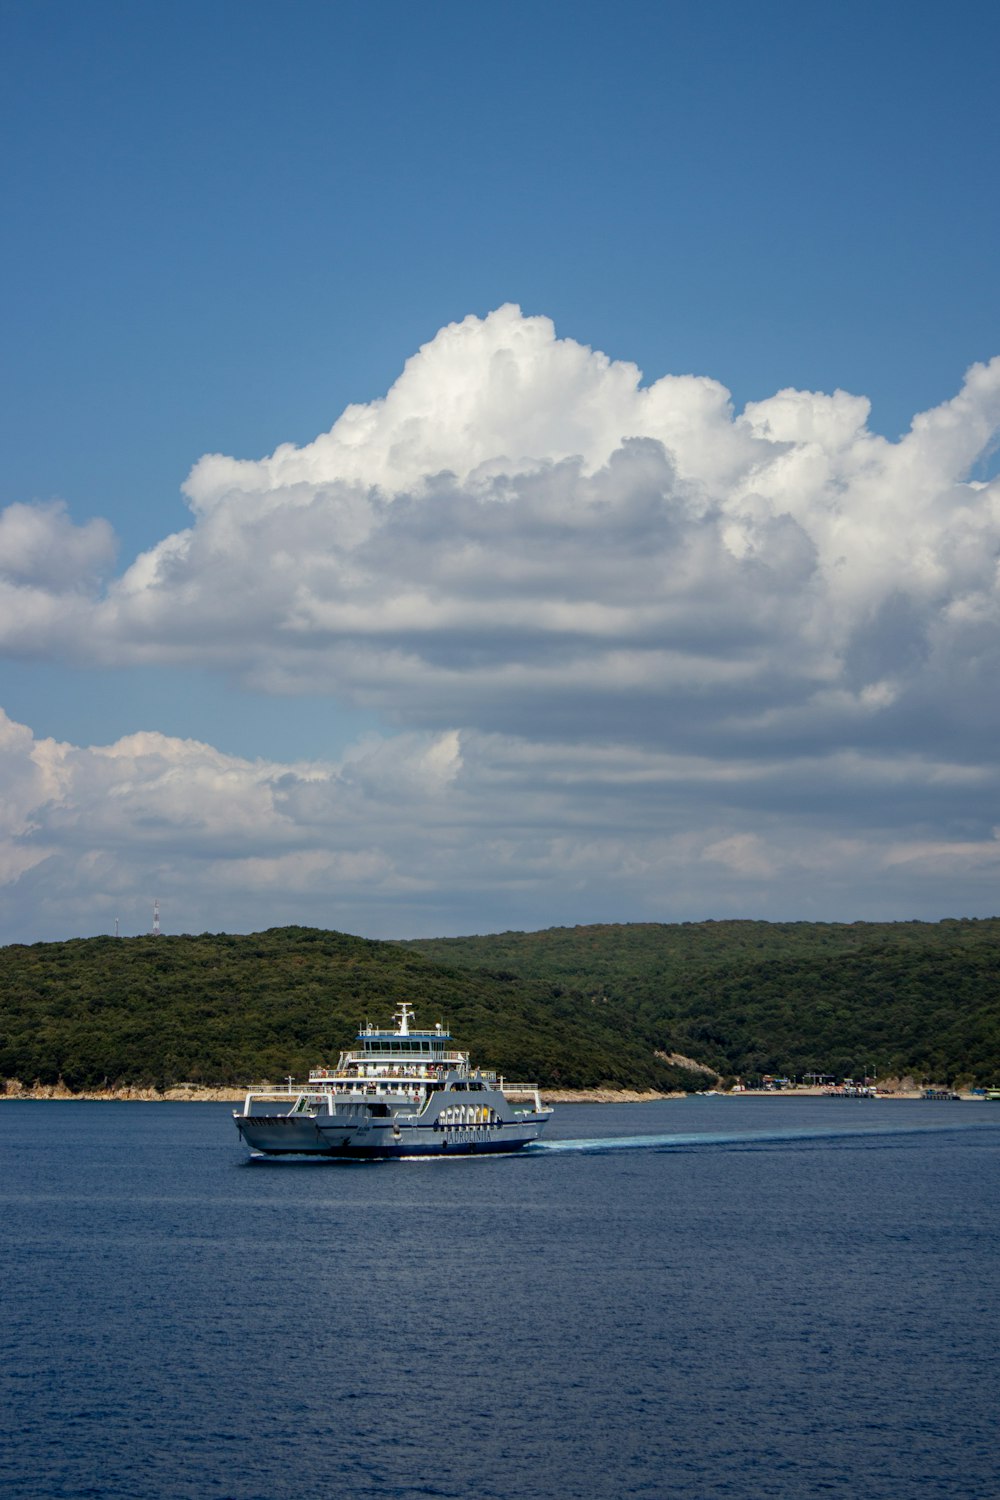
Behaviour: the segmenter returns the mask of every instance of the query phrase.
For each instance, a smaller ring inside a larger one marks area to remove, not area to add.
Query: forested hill
[[[622,1031],[711,1065],[724,1075],[821,1072],[854,1077],[866,1071],[950,1082],[1000,1082],[1000,918],[937,922],[824,924],[746,921],[592,926],[454,939],[420,940],[406,945],[436,961],[547,984],[566,995],[578,996]]]
[[[705,1078],[670,1063],[672,1054],[694,1059],[727,1076],[816,1071],[844,1076],[867,1071],[946,1082],[1000,1083],[1000,919],[929,924],[773,924],[758,922],[604,926],[401,943],[376,942],[327,931],[288,927],[257,934],[104,938],[0,948],[0,1078],[89,1089],[108,1085],[235,1084],[296,1074],[336,1057],[366,1017],[385,1026],[401,999],[413,1002],[419,1024],[444,1020],[477,1062],[555,1087],[701,1088]]]
[[[246,936],[220,935],[101,938],[0,948],[0,1078],[50,1085],[61,1079],[73,1091],[128,1084],[163,1087],[180,1082],[221,1085],[305,1075],[310,1066],[336,1059],[365,1019],[387,1026],[401,999],[413,1002],[418,1023],[449,1022],[455,1041],[483,1065],[499,1068],[508,1077],[566,1087],[605,1085],[666,1090],[694,1086],[697,1077],[663,1063],[643,1037],[619,1033],[616,1022],[545,984],[451,969],[401,946],[312,929],[284,928]]]

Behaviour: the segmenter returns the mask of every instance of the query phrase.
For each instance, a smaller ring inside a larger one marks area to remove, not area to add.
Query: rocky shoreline
[[[55,1085],[34,1084],[28,1087],[15,1078],[0,1082],[0,1100],[41,1100],[151,1102],[242,1102],[247,1090],[222,1087],[211,1087],[182,1083],[163,1090],[130,1086],[74,1092],[60,1082]]]
[[[242,1103],[247,1088],[209,1087],[183,1083],[164,1090],[131,1086],[108,1089],[73,1092],[63,1084],[25,1086],[18,1080],[7,1080],[6,1089],[0,1089],[0,1099],[39,1100],[71,1100],[145,1102],[221,1102]],[[540,1092],[543,1101],[550,1104],[575,1103],[634,1103],[685,1096],[681,1094],[666,1094],[653,1091],[603,1089],[570,1089],[548,1090],[542,1088]]]
[[[216,1102],[241,1103],[246,1096],[246,1088],[212,1087],[182,1082],[164,1090],[132,1086],[76,1092],[71,1091],[63,1084],[26,1086],[19,1079],[0,1080],[0,1100],[55,1100],[145,1102]],[[689,1097],[682,1092],[662,1093],[657,1091],[602,1088],[580,1089],[542,1089],[539,1093],[544,1103],[552,1105],[589,1103],[604,1104],[640,1103]],[[828,1092],[825,1088],[805,1086],[787,1089],[757,1090],[712,1093],[716,1098],[761,1099],[821,1097]],[[878,1096],[887,1099],[920,1099],[924,1091],[914,1086],[901,1086]],[[973,1097],[964,1093],[960,1097]]]

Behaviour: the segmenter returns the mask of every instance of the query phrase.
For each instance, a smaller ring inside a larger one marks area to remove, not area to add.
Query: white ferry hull
[[[318,1122],[314,1119],[286,1115],[280,1116],[237,1117],[236,1123],[242,1139],[252,1151],[276,1155],[329,1154],[342,1148],[350,1139],[354,1129],[349,1127],[325,1131],[318,1128]]]
[[[339,1127],[330,1120],[297,1118],[292,1116],[277,1117],[237,1118],[236,1122],[243,1141],[255,1153],[279,1156],[320,1156],[354,1159],[377,1157],[435,1156],[514,1152],[538,1140],[548,1117],[539,1121],[477,1126],[443,1126],[439,1128],[401,1123],[396,1127],[390,1122],[364,1127]]]

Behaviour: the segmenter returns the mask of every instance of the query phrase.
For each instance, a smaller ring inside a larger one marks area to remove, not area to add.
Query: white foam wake
[[[963,1123],[898,1125],[873,1127],[870,1123],[856,1127],[801,1128],[767,1131],[671,1133],[540,1141],[524,1149],[534,1154],[540,1152],[584,1152],[641,1149],[672,1149],[696,1146],[745,1146],[825,1139],[864,1138],[953,1132],[981,1128],[988,1122],[976,1121]]]

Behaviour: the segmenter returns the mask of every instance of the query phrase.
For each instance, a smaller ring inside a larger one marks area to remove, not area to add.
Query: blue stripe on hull
[[[281,1156],[318,1157],[326,1159],[351,1160],[398,1158],[402,1159],[423,1156],[443,1158],[479,1154],[511,1154],[533,1144],[533,1140],[506,1141],[498,1140],[490,1143],[443,1146],[400,1145],[361,1149],[350,1147],[279,1148],[255,1146],[251,1148],[256,1156],[276,1157]]]
[[[360,1159],[372,1157],[393,1158],[409,1158],[417,1156],[449,1157],[493,1153],[503,1153],[510,1154],[533,1143],[533,1138],[514,1141],[499,1139],[493,1142],[438,1145],[403,1144],[365,1149],[346,1147],[331,1154],[348,1159]]]
[[[335,1159],[402,1158],[420,1156],[442,1157],[494,1153],[514,1153],[537,1140],[537,1133],[516,1137],[512,1131],[505,1136],[499,1133],[486,1139],[470,1140],[449,1139],[448,1135],[435,1133],[434,1138],[426,1140],[426,1131],[420,1130],[423,1140],[407,1140],[405,1131],[400,1138],[360,1145],[353,1142],[334,1145],[265,1145],[247,1140],[246,1144],[257,1153],[269,1156],[314,1156]]]

